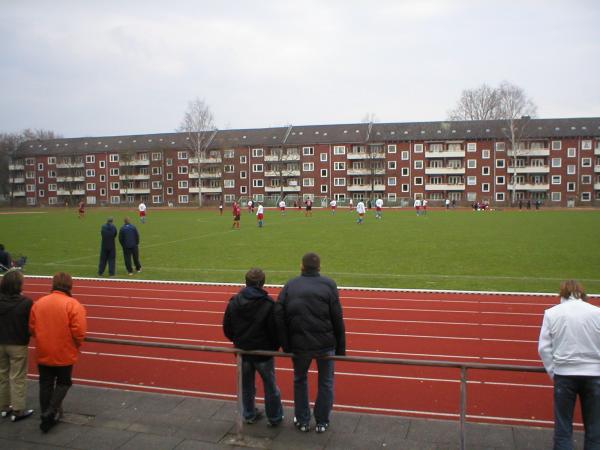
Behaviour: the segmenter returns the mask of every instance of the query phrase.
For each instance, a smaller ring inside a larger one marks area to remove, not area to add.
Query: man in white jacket
[[[555,419],[554,438],[554,449],[572,449],[572,425],[576,396],[580,398],[585,434],[585,449],[600,449],[600,309],[586,302],[586,295],[578,281],[568,280],[561,284],[560,293],[561,303],[545,311],[539,342],[538,351],[548,374],[554,381],[554,415]]]

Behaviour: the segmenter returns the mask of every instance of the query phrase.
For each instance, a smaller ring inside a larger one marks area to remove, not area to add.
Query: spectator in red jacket
[[[39,428],[44,432],[49,431],[58,421],[62,415],[62,403],[72,383],[72,370],[78,356],[78,351],[83,342],[87,328],[85,308],[71,295],[72,285],[72,279],[69,274],[61,272],[54,275],[51,294],[41,298],[32,306],[29,322],[30,334],[36,338],[36,349],[39,374],[41,418],[42,422]]]

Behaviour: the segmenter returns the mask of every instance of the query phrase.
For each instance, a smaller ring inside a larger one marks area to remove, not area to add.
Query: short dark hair
[[[127,224],[131,223],[130,222],[129,218],[127,217],[124,218],[124,223]]]
[[[114,218],[110,217],[107,219],[107,223],[113,223],[113,219]]]
[[[252,268],[246,273],[245,278],[246,286],[251,286],[262,287],[265,282],[265,274],[262,269],[258,268]]]
[[[73,284],[71,275],[65,272],[57,272],[53,277],[52,286],[52,290],[55,290],[63,292],[70,296]]]
[[[310,271],[320,271],[320,257],[316,253],[310,252],[303,255],[302,262],[303,270]]]
[[[2,280],[0,283],[0,292],[6,295],[17,295],[21,293],[22,289],[23,281],[24,277],[21,271],[13,269],[6,272],[2,278]]]

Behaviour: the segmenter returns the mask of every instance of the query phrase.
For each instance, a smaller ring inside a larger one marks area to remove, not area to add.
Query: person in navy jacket
[[[124,218],[124,224],[119,231],[119,241],[123,249],[124,259],[126,268],[129,275],[133,275],[132,258],[137,272],[140,272],[142,268],[139,259],[139,252],[138,248],[139,244],[139,234],[135,226],[131,224],[129,218]]]
[[[101,226],[101,240],[100,257],[98,271],[98,276],[102,276],[108,262],[109,276],[115,276],[115,260],[116,256],[115,241],[117,234],[117,230],[113,223],[113,218],[108,218],[106,223]]]

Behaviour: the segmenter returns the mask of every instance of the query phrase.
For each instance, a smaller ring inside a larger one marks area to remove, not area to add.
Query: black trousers
[[[141,270],[141,265],[139,259],[139,255],[138,246],[131,248],[127,248],[123,247],[124,258],[126,269],[128,273],[133,273],[132,262],[132,257],[136,270]]]
[[[98,274],[101,275],[105,272],[106,264],[108,263],[109,275],[114,277],[115,273],[115,267],[116,251],[114,247],[110,249],[101,248],[100,253],[100,257],[98,270]]]
[[[38,365],[39,375],[39,396],[42,415],[54,415],[62,406],[62,402],[72,384],[72,372],[73,366],[52,366]]]

